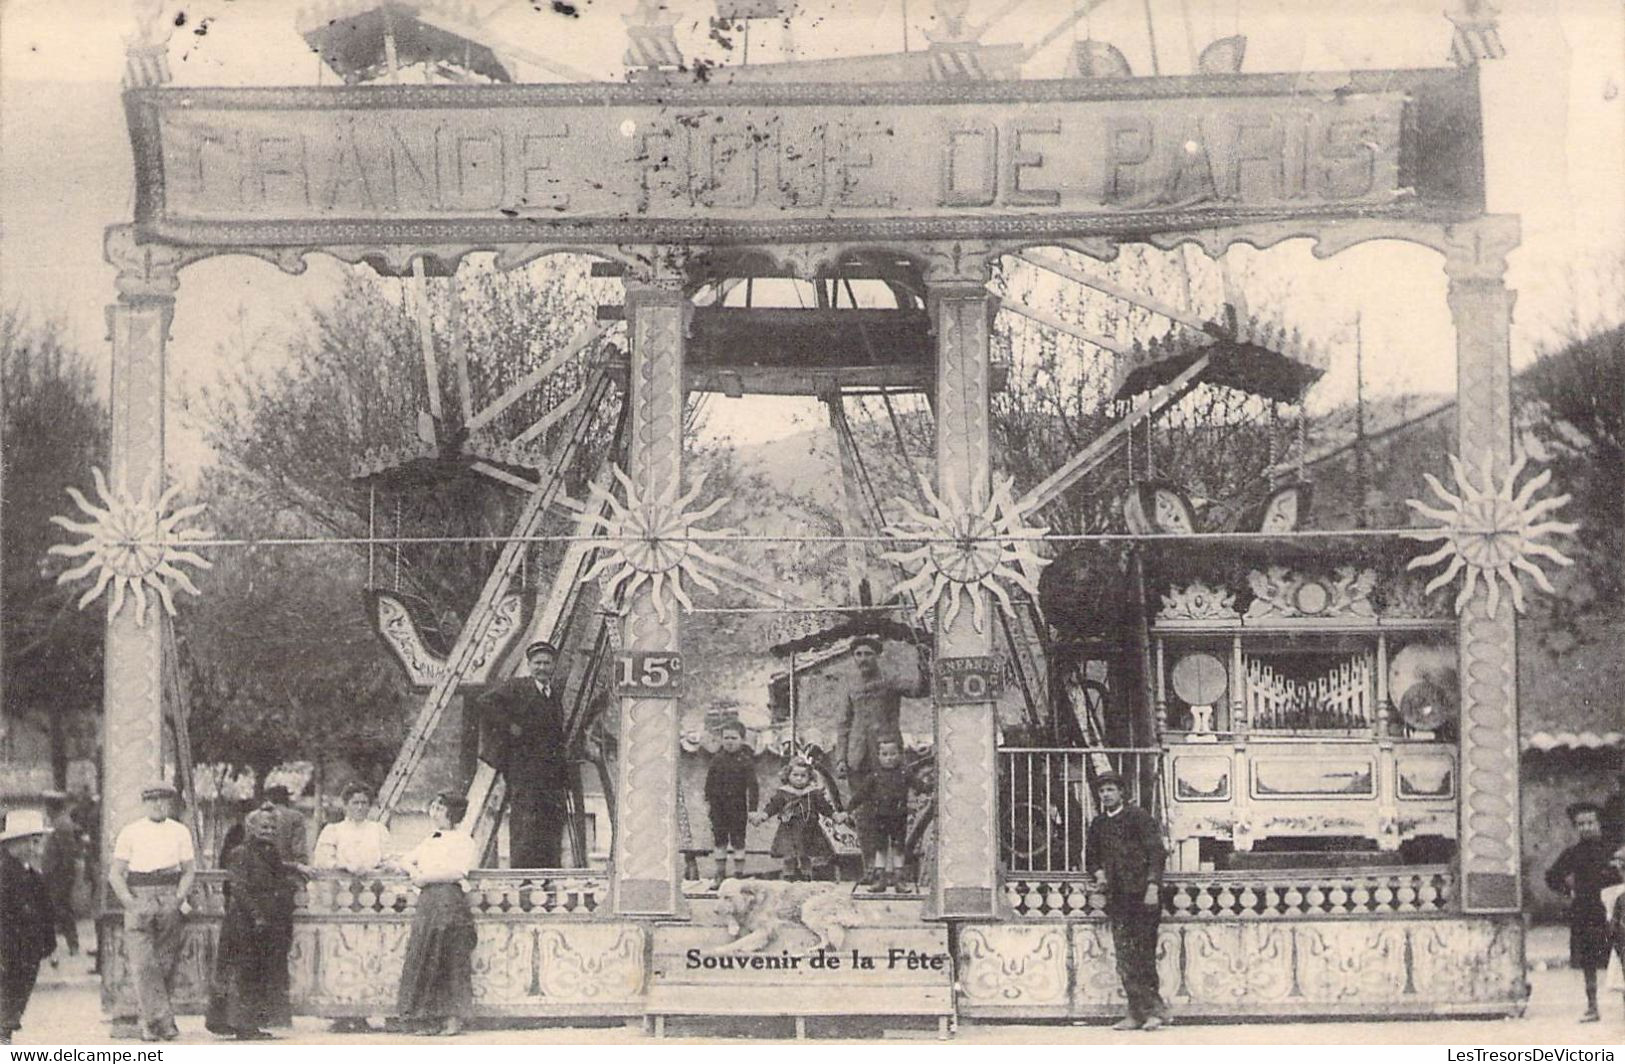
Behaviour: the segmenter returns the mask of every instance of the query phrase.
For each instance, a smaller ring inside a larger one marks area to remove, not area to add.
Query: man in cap
[[[56,941],[51,900],[38,869],[41,865],[43,844],[49,831],[43,816],[35,812],[18,810],[8,814],[0,838],[0,1044],[11,1045],[13,1033],[19,1028],[33,990],[41,962],[55,950]]]
[[[1161,911],[1160,890],[1166,856],[1159,827],[1150,814],[1126,801],[1122,776],[1107,770],[1094,778],[1100,812],[1088,825],[1086,837],[1086,868],[1106,894],[1106,910],[1113,939],[1117,969],[1128,1003],[1128,1016],[1114,1025],[1117,1030],[1157,1030],[1168,1023],[1156,968],[1156,950]]]
[[[184,941],[182,905],[190,893],[195,875],[195,849],[190,830],[170,816],[176,790],[166,782],[156,782],[141,790],[145,816],[123,827],[115,842],[109,882],[124,911],[126,946],[137,995],[142,1041],[167,1041],[178,1037],[170,996]]]
[[[561,683],[555,679],[557,648],[545,639],[529,643],[524,654],[531,674],[513,678],[482,696],[476,704],[485,735],[485,757],[503,776],[507,787],[511,868],[558,868],[562,862],[561,842],[573,766],[566,753],[566,736]]]
[[[848,692],[844,711],[838,723],[835,753],[835,772],[847,777],[850,797],[870,791],[870,775],[878,768],[880,742],[900,737],[900,699],[924,697],[930,693],[930,682],[924,645],[918,646],[917,672],[911,683],[886,675],[881,666],[882,641],[877,637],[863,634],[852,641],[852,653],[858,672],[857,684]],[[873,835],[872,812],[866,812],[859,826],[860,834]],[[880,881],[883,870],[871,867],[866,881],[872,885]]]

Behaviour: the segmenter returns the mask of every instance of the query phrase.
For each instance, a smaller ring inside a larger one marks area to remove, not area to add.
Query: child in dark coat
[[[901,740],[896,737],[880,738],[876,745],[877,766],[860,780],[847,809],[858,814],[859,834],[864,853],[871,856],[869,884],[873,893],[883,893],[889,884],[898,893],[905,893],[901,872],[907,836],[910,779],[901,759]]]
[[[775,815],[781,821],[772,846],[772,854],[784,860],[784,877],[789,880],[811,879],[814,865],[826,862],[833,857],[833,851],[821,823],[821,817],[833,816],[833,807],[821,786],[814,781],[811,764],[798,759],[787,765],[784,782],[762,810],[751,818],[758,824]]]
[[[1602,837],[1600,809],[1593,803],[1576,803],[1568,807],[1567,813],[1579,837],[1577,842],[1563,851],[1545,875],[1546,886],[1568,898],[1568,921],[1570,929],[1570,965],[1582,971],[1587,1002],[1586,1011],[1579,1022],[1598,1022],[1598,971],[1607,968],[1609,951],[1608,918],[1601,900],[1602,889],[1618,882],[1620,877],[1610,866],[1608,849]]]
[[[714,847],[715,871],[712,889],[719,889],[728,872],[728,858],[733,857],[735,874],[743,875],[746,856],[746,834],[749,817],[760,799],[754,755],[745,744],[745,729],[738,721],[727,721],[719,729],[721,748],[713,757],[707,772],[704,792],[708,807]]]

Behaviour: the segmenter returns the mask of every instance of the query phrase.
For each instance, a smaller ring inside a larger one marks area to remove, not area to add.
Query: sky
[[[1508,54],[1482,69],[1489,208],[1523,217],[1524,243],[1511,257],[1508,282],[1518,293],[1514,362],[1528,362],[1573,312],[1585,318],[1625,300],[1616,274],[1625,242],[1625,7],[1616,0],[1504,0],[1500,34]],[[120,0],[0,0],[0,298],[37,319],[56,318],[106,368],[103,307],[114,298],[112,270],[101,261],[101,230],[129,218],[132,205],[131,159],[119,101],[123,40],[135,28],[130,6]],[[1345,348],[1353,340],[1347,323],[1361,316],[1368,393],[1454,390],[1453,340],[1438,256],[1423,248],[1379,243],[1321,262],[1290,246],[1256,257],[1252,268],[1277,277],[1282,315]],[[1247,35],[1246,71],[1446,66],[1452,28],[1439,11],[1451,0],[1374,0],[1335,8],[1318,0],[1151,0],[1158,71],[1187,73],[1194,51],[1221,35]],[[172,398],[180,399],[244,358],[275,361],[278,341],[306,303],[327,296],[344,268],[317,256],[307,274],[292,278],[263,263],[220,257],[184,270],[172,334]],[[186,16],[170,42],[171,67],[178,85],[332,84],[294,28],[299,5],[280,0],[200,0],[162,5],[166,22]],[[925,47],[930,0],[802,0],[791,43],[773,22],[757,25],[751,43],[751,62],[771,61],[790,43],[803,58]],[[525,0],[474,0],[473,7],[510,46],[611,81],[623,77],[624,16],[633,0],[580,0],[576,18]],[[1139,74],[1152,70],[1152,41],[1139,0],[1110,0],[1032,60],[1027,77],[1057,76],[1072,38],[1092,36],[1119,46]],[[737,399],[713,403],[713,429],[748,443],[818,422],[810,407]],[[984,40],[1034,42],[1067,15],[1072,0],[1027,0],[989,30]],[[744,57],[705,38],[711,0],[670,0],[685,56],[735,63]],[[1322,391],[1334,398],[1352,391],[1352,356],[1342,351]],[[170,456],[181,465],[203,461],[194,433],[177,423]],[[973,0],[970,18],[977,22],[1006,6],[1007,0]],[[557,80],[540,65],[525,65],[526,80]],[[262,337],[260,345],[232,344],[240,336]]]

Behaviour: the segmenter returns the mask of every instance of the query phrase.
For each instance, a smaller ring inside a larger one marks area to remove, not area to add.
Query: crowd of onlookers
[[[218,863],[225,873],[224,913],[211,980],[205,1027],[218,1035],[246,1040],[272,1037],[267,1028],[291,1023],[288,964],[297,889],[308,877],[405,873],[420,887],[395,1011],[403,1030],[458,1034],[471,1011],[474,924],[460,885],[480,860],[474,839],[458,828],[467,810],[463,797],[441,794],[428,807],[433,833],[409,852],[396,854],[386,825],[372,818],[373,793],[358,782],[342,790],[343,818],[322,827],[308,853],[308,825],[284,786],[270,786],[224,837]],[[22,810],[8,814],[0,834],[0,1043],[8,1043],[20,1025],[42,964],[55,953],[59,934],[71,955],[80,952],[73,890],[82,880],[94,885],[99,877],[97,812],[93,803],[54,796],[45,812]],[[161,1041],[178,1037],[170,995],[184,940],[185,911],[198,866],[192,830],[174,818],[177,793],[160,781],[142,791],[144,815],[119,829],[106,872],[107,883],[122,912],[125,949],[137,998],[143,1040]],[[1577,838],[1545,872],[1545,884],[1567,900],[1571,965],[1583,973],[1586,1001],[1583,1023],[1600,1019],[1600,990],[1625,991],[1625,779],[1622,772],[1618,790],[1602,803],[1577,802],[1566,810]],[[752,786],[730,787],[720,778],[708,788],[718,845],[718,878],[724,875],[726,851],[742,841],[734,823],[756,805]],[[798,762],[778,794],[756,817],[773,814],[810,837],[815,817],[789,818],[784,812],[813,788]],[[736,761],[741,729],[728,728],[719,768]],[[804,841],[783,854],[791,878],[804,873],[794,862],[806,858]],[[877,771],[891,768],[896,740],[881,738]],[[892,839],[876,847],[875,868],[884,869]],[[336,1022],[337,1030],[368,1030],[365,1019]]]
[[[432,835],[410,851],[396,854],[386,825],[371,818],[373,794],[358,782],[343,790],[344,818],[322,827],[311,851],[306,818],[293,805],[287,787],[271,786],[224,835],[217,863],[225,874],[224,912],[210,980],[205,1027],[217,1035],[242,1040],[270,1039],[268,1028],[291,1024],[288,962],[297,890],[310,877],[410,874],[420,889],[395,1013],[403,1030],[451,1034],[459,1033],[472,1007],[471,958],[476,936],[460,884],[479,861],[474,840],[456,827],[466,812],[465,798],[442,794],[429,805]],[[174,816],[178,795],[170,784],[158,781],[142,790],[143,815],[119,829],[106,870],[107,885],[123,916],[124,943],[144,1041],[167,1041],[178,1037],[171,995],[185,940],[186,912],[200,862],[192,830]],[[79,952],[75,908],[71,895],[81,865],[90,884],[98,879],[95,814],[54,801],[50,816],[27,810],[9,813],[0,836],[0,1041],[8,1045],[28,1005],[42,964],[55,953],[60,932],[71,954]],[[336,1021],[337,1030],[368,1030],[364,1018]]]

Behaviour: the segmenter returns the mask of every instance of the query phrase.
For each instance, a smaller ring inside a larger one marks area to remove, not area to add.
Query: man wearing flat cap
[[[879,744],[885,740],[897,740],[901,733],[900,721],[901,699],[925,697],[930,693],[930,681],[924,645],[918,646],[917,673],[910,682],[888,675],[881,668],[882,641],[874,635],[860,635],[852,641],[852,655],[858,671],[857,682],[848,692],[845,708],[838,723],[834,757],[836,774],[846,776],[849,796],[870,791],[872,776],[879,764]],[[865,810],[861,815],[859,831],[866,836],[873,833],[873,810]],[[878,870],[870,868],[868,882],[876,883]]]
[[[1160,890],[1166,856],[1158,824],[1148,812],[1126,801],[1122,777],[1112,770],[1095,776],[1099,812],[1089,823],[1086,836],[1086,870],[1094,875],[1097,886],[1106,892],[1106,906],[1116,957],[1116,966],[1128,1003],[1128,1016],[1115,1025],[1115,1030],[1158,1030],[1168,1023],[1156,966],[1156,951],[1161,912]]]
[[[178,1037],[171,1000],[171,992],[184,941],[182,905],[190,893],[195,875],[195,848],[190,830],[170,816],[177,791],[161,780],[141,790],[145,816],[123,827],[115,842],[109,882],[124,911],[126,950],[134,977],[143,1041],[168,1041]]]
[[[857,682],[848,693],[845,709],[837,727],[835,766],[837,774],[846,774],[855,788],[876,765],[879,741],[900,735],[900,702],[903,697],[917,698],[929,695],[930,685],[924,647],[920,645],[917,675],[909,682],[885,674],[881,666],[882,642],[877,636],[864,635],[853,639],[851,652],[858,671]]]
[[[483,729],[483,757],[501,773],[506,783],[511,868],[558,868],[562,860],[561,842],[566,813],[572,765],[566,753],[566,736],[561,683],[555,679],[557,648],[543,639],[528,644],[525,655],[531,674],[511,679],[478,698],[477,709]]]

